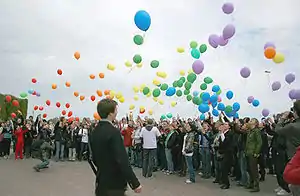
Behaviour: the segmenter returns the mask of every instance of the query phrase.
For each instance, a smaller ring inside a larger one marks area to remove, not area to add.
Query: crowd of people
[[[230,120],[222,113],[217,121],[209,114],[206,120],[194,119],[190,118],[186,119],[179,118],[155,120],[147,117],[143,119],[138,117],[135,121],[130,117],[123,118],[120,122],[114,121],[113,125],[120,130],[128,157],[131,165],[142,169],[142,173],[145,178],[153,178],[153,172],[161,171],[168,175],[188,176],[186,183],[192,185],[197,179],[196,171],[204,179],[214,178],[213,184],[219,184],[221,189],[230,189],[232,177],[237,185],[254,192],[260,192],[260,183],[266,180],[266,173],[276,175],[278,187],[275,191],[278,196],[285,195],[300,195],[300,162],[299,158],[300,136],[300,101],[296,101],[290,111],[259,120],[255,118],[234,119]],[[89,143],[89,136],[97,125],[97,121],[84,118],[81,121],[62,117],[58,119],[48,121],[38,116],[35,121],[31,115],[27,120],[23,118],[20,112],[16,118],[1,123],[0,130],[0,156],[4,159],[9,158],[11,150],[15,152],[15,159],[32,158],[38,158],[43,161],[33,168],[37,171],[48,167],[50,158],[56,161],[80,161],[88,159]]]

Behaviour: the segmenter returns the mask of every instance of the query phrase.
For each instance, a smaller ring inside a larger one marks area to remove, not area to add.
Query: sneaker
[[[36,172],[40,172],[40,169],[36,166],[33,167],[33,168]]]
[[[278,193],[277,191],[277,196],[288,196],[292,194],[290,193],[289,193],[286,191],[282,189],[282,191],[281,189]]]
[[[275,194],[276,193],[282,190],[282,189],[283,188],[279,187],[275,189],[274,190]]]
[[[187,184],[192,184],[193,182],[189,179],[188,179],[184,182]]]

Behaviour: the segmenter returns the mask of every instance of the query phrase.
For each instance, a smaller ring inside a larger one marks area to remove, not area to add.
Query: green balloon
[[[142,57],[140,55],[136,54],[137,55],[134,55],[133,59],[134,63],[138,64],[142,62]]]
[[[215,94],[219,95],[223,92],[222,91],[221,89]]]
[[[168,117],[166,118],[172,118],[173,115],[170,113],[169,112],[166,116]]]
[[[198,103],[200,99],[199,97],[193,97],[192,102],[197,105],[198,105]]]
[[[204,92],[201,92],[200,96],[201,100]]]
[[[154,89],[152,93],[153,97],[158,97],[161,93],[161,92],[159,88],[155,88],[157,89]]]
[[[147,87],[144,87],[143,92],[144,95],[147,95],[150,91],[151,90]]]
[[[27,97],[27,93],[23,92],[21,93],[20,94],[21,99],[22,98],[26,98]]]
[[[179,81],[180,80],[184,83],[186,80],[186,78],[182,76],[183,77],[180,77]]]
[[[207,88],[207,84],[206,83],[202,83],[200,86],[201,91],[202,90],[206,90]]]
[[[183,86],[184,82],[185,81],[179,80],[177,82],[177,86],[181,88]]]
[[[207,84],[211,84],[213,81],[213,79],[209,77],[205,77],[204,80],[205,83]]]
[[[174,85],[172,86],[176,88],[178,86],[177,81],[174,81],[172,85]]]
[[[191,50],[191,56],[196,59],[199,59],[200,57],[200,53],[198,49],[195,48]]]
[[[186,95],[190,94],[190,90],[184,90],[184,95]]]
[[[191,101],[192,100],[192,96],[191,95],[187,95],[186,99],[188,100],[186,101]]]
[[[161,115],[161,119],[163,120],[167,118],[166,117],[165,115]]]
[[[232,106],[229,105],[225,107],[225,113],[229,113],[232,112],[233,109]]]
[[[182,92],[179,88],[176,92],[176,95],[179,97],[181,97],[183,93]]]
[[[192,84],[191,83],[187,81],[184,85],[186,90],[190,90],[192,86]]]
[[[200,53],[202,53],[206,52],[207,48],[207,45],[205,44],[201,44],[199,49]]]
[[[197,48],[198,44],[196,41],[191,41],[190,44],[190,48],[195,49],[193,48]]]
[[[161,85],[160,89],[163,91],[167,90],[168,89],[168,85],[165,83]]]
[[[190,73],[187,77],[187,81],[191,83],[195,82],[195,81],[197,78],[196,74],[194,73]]]
[[[157,68],[159,65],[159,61],[155,60],[152,60],[150,64],[152,68]]]
[[[134,43],[137,45],[142,45],[144,41],[143,37],[140,35],[135,35],[133,39]]]

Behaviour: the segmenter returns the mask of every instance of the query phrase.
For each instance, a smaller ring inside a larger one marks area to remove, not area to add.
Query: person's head
[[[33,121],[33,116],[29,116],[29,120],[32,121]]]
[[[209,128],[209,124],[207,122],[203,122],[202,127],[204,131],[208,131],[210,127]]]
[[[134,123],[132,120],[129,120],[128,122],[128,126],[131,127],[133,127]]]
[[[259,126],[259,122],[256,118],[252,118],[249,123],[249,128],[252,129],[260,127]]]
[[[116,119],[117,113],[117,102],[111,99],[104,99],[100,101],[97,106],[97,111],[101,119],[106,119],[112,122],[113,121]]]
[[[192,130],[190,124],[191,123],[185,123],[185,127],[184,127],[186,132],[190,132]]]
[[[293,110],[296,118],[299,118],[300,116],[300,100],[298,100],[294,102],[293,106]]]
[[[230,126],[228,122],[224,122],[222,126],[221,126],[224,132],[225,131],[226,131],[230,129]]]
[[[154,123],[153,119],[149,118],[148,117],[146,124],[149,126],[153,126],[154,124]]]

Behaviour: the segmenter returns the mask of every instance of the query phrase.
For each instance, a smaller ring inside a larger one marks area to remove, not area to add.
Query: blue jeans
[[[156,155],[156,149],[143,149],[143,166],[142,173],[144,177],[151,177],[152,175],[154,163],[154,159],[156,158],[154,158]]]
[[[217,158],[217,156],[218,155],[214,154],[214,159],[215,173],[216,181],[221,182],[222,177],[221,174],[221,160],[220,162]]]
[[[142,168],[142,148],[141,144],[136,144],[136,145],[133,156],[134,156],[134,165],[137,167]]]
[[[171,149],[165,148],[165,151],[167,162],[168,171],[173,172],[174,172],[174,166],[173,162]]]
[[[55,141],[55,150],[56,148],[55,153],[55,158],[57,162],[59,159],[64,159],[64,147],[66,146],[59,141]]]
[[[190,181],[195,182],[195,172],[193,166],[193,160],[192,156],[185,156],[187,167]]]
[[[199,150],[201,150],[202,161],[202,165],[203,173],[204,177],[210,177],[211,175],[211,156],[210,149],[207,147],[208,148],[204,147],[203,147]]]
[[[247,160],[244,152],[243,151],[239,151],[238,153],[238,157],[239,163],[241,174],[240,184],[245,186],[246,185],[247,185],[249,180],[249,176],[247,170]]]

